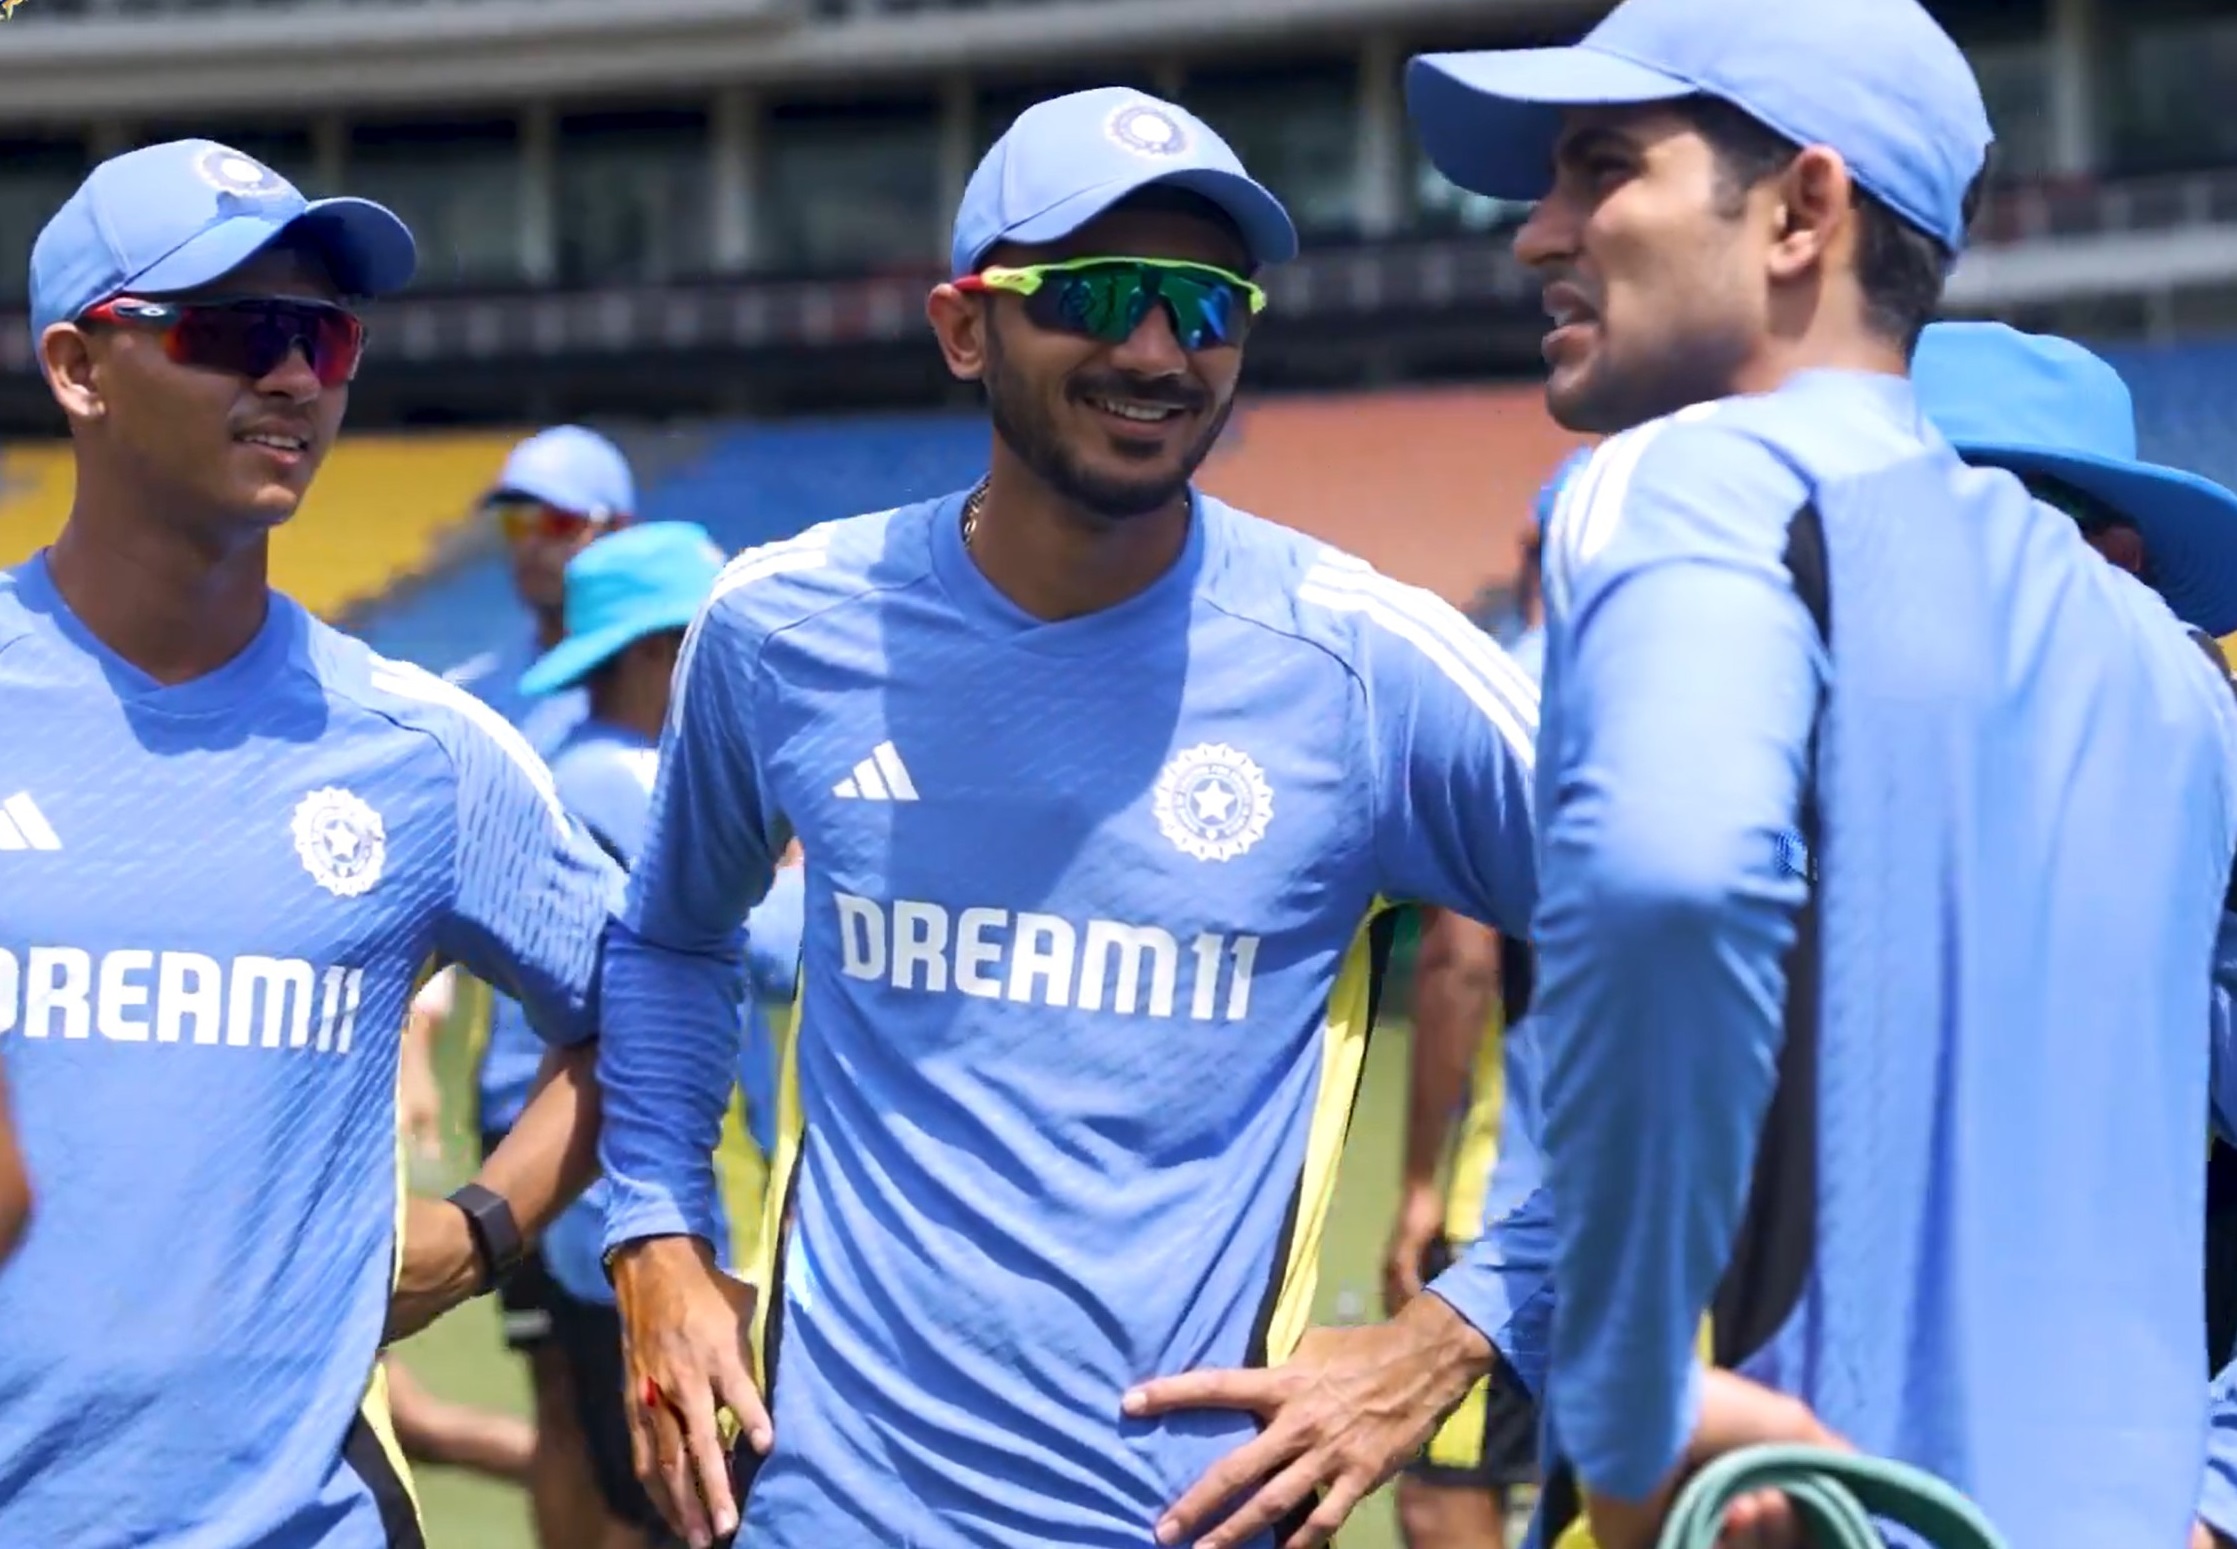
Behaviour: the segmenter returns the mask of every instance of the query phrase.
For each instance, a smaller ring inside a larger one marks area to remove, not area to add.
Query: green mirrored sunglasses
[[[1252,318],[1266,307],[1265,290],[1246,278],[1216,266],[1183,261],[1124,257],[1092,257],[1024,267],[991,267],[954,282],[963,292],[1007,292],[1021,297],[1027,317],[1038,326],[1117,344],[1132,336],[1154,304],[1164,304],[1179,344],[1191,351],[1240,345]]]

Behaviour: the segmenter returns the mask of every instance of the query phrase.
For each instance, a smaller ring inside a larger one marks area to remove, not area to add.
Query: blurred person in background
[[[497,1282],[594,1169],[596,1104],[589,1068],[602,933],[621,873],[564,815],[542,764],[487,707],[433,675],[379,657],[269,588],[270,534],[295,515],[339,432],[364,340],[354,301],[402,288],[416,263],[411,233],[383,207],[352,198],[310,202],[267,166],[223,144],[185,139],[136,150],[96,166],[35,241],[30,288],[42,371],[71,428],[76,491],[54,545],[0,577],[0,722],[43,728],[0,749],[18,836],[0,942],[0,1044],[45,1222],[0,1280],[0,1537],[39,1545],[276,1544],[322,1549],[419,1542],[416,1500],[389,1421],[379,1349]],[[418,977],[450,957],[523,996],[557,1058],[509,1140],[447,1201],[398,1195],[397,1032]]]
[[[1190,488],[1232,407],[1264,268],[1295,253],[1288,214],[1193,114],[1135,91],[1108,87],[1039,102],[1013,122],[970,178],[929,314],[951,374],[984,387],[994,431],[985,479],[944,498],[823,526],[734,560],[687,642],[645,849],[608,947],[608,1241],[627,1337],[640,1473],[695,1544],[731,1529],[760,1549],[898,1541],[995,1546],[1143,1542],[1173,1489],[1252,1427],[1241,1417],[1143,1423],[1120,1412],[1127,1386],[1167,1362],[1276,1360],[1304,1335],[1321,1236],[1388,933],[1383,898],[1454,905],[1521,931],[1533,893],[1528,791],[1534,690],[1496,645],[1442,601]],[[739,926],[791,837],[805,845],[807,912],[801,1007],[771,1197],[789,1204],[756,1300],[713,1269],[709,1151],[735,1061]],[[743,1422],[733,1478],[718,1408]]]
[[[479,508],[506,544],[516,593],[529,614],[528,626],[507,648],[474,658],[444,673],[515,724],[530,747],[548,762],[589,713],[587,697],[579,686],[540,696],[521,691],[522,672],[565,638],[565,577],[568,564],[597,540],[630,526],[636,502],[635,480],[625,456],[609,439],[578,425],[543,430],[515,446]],[[505,1343],[528,1362],[536,1440],[529,1480],[532,1512],[541,1549],[595,1549],[604,1531],[603,1512],[579,1418],[583,1405],[566,1355],[554,1342],[551,1279],[539,1247],[500,1291]],[[414,1011],[406,1090],[406,1121],[421,1152],[440,1145],[441,1117],[430,1044],[440,1026],[474,1024],[483,1037],[478,1059],[476,1124],[484,1156],[502,1141],[524,1105],[542,1059],[538,1040],[516,1000],[484,991],[460,994],[454,969],[427,987]],[[451,1009],[471,998],[473,1010],[460,1017]]]
[[[565,569],[565,633],[519,680],[520,692],[533,700],[576,691],[585,695],[586,713],[551,754],[552,776],[567,807],[621,866],[630,866],[641,847],[677,659],[686,627],[710,591],[724,559],[702,527],[664,521],[633,527],[587,546]],[[567,1363],[590,1470],[608,1515],[599,1541],[603,1549],[650,1549],[673,1542],[635,1477],[624,1410],[620,1326],[602,1259],[605,1188],[594,1185],[546,1232],[541,1250],[553,1283],[545,1289],[552,1344]],[[759,1136],[769,1136],[772,1045],[761,1001],[789,994],[798,952],[799,872],[785,870],[747,924],[756,969],[741,1016],[738,1061],[741,1086],[761,1095],[749,1117]],[[758,1185],[747,1192],[725,1191],[722,1202],[730,1218],[759,1215],[764,1201]]]
[[[1506,1075],[1512,1043],[1523,1036],[1532,969],[1529,945],[1450,910],[1424,909],[1415,971],[1400,1201],[1383,1265],[1385,1312],[1394,1316],[1507,1206],[1493,1187],[1495,1167],[1504,1182],[1535,1176],[1534,1159],[1508,1156],[1509,1147],[1529,1145],[1513,1116]],[[1396,1485],[1399,1525],[1410,1549],[1499,1549],[1517,1492],[1535,1483],[1537,1413],[1527,1389],[1509,1373],[1483,1379],[1444,1421]],[[1588,458],[1580,451],[1567,457],[1537,496],[1523,536],[1511,611],[1492,630],[1518,664],[1536,680],[1543,661],[1542,532],[1561,488]]]
[[[1968,464],[2009,470],[2043,503],[2070,518],[2104,559],[2159,592],[2176,616],[2219,650],[2237,633],[2237,495],[2202,475],[2145,461],[2138,454],[2133,399],[2115,367],[2079,344],[2056,336],[2028,334],[1997,323],[1949,322],[1928,327],[1914,356],[1913,373],[1921,406]],[[2206,1174],[2206,1353],[2210,1371],[2230,1362],[2237,1325],[2237,1051],[2233,1047],[2229,995],[2224,987],[2215,995],[2214,1143]],[[2214,1387],[2207,1475],[2194,1549],[2208,1549],[2213,1531],[2237,1538],[2237,1366],[2222,1372]],[[2224,962],[2237,950],[2225,921]]]
[[[1428,57],[1412,65],[1409,100],[1433,160],[1463,188],[1538,201],[1516,244],[1546,284],[1550,409],[1570,429],[1614,433],[1564,497],[1547,538],[1548,653],[1534,1039],[1540,1045],[1550,1250],[1537,1267],[1476,1250],[1389,1326],[1339,1331],[1309,1366],[1174,1385],[1254,1408],[1267,1433],[1188,1498],[1183,1531],[1270,1475],[1253,1521],[1330,1482],[1346,1505],[1386,1475],[1500,1351],[1539,1366],[1551,1527],[1586,1521],[1603,1549],[1648,1544],[1685,1469],[1749,1440],[1831,1440],[1929,1468],[1971,1494],[2019,1544],[2181,1543],[2196,1512],[2205,1415],[2198,1360],[2210,985],[2237,821],[2237,704],[2163,603],[2122,580],[2010,476],[1967,468],[1923,420],[1907,366],[1965,236],[1991,137],[1976,81],[1958,48],[1911,0],[1626,0],[1575,48]],[[1794,1529],[1786,1502],[1759,1496],[1736,1514],[1738,1532]]]

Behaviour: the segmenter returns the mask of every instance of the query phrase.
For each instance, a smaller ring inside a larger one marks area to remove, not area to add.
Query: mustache
[[[1185,411],[1199,411],[1209,405],[1210,397],[1207,392],[1177,378],[1143,378],[1114,373],[1074,379],[1068,395],[1076,400],[1092,396],[1131,400],[1160,407],[1170,407]]]

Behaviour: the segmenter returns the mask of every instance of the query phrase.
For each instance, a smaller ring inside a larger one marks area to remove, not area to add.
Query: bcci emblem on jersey
[[[385,856],[385,829],[378,812],[348,790],[329,787],[311,792],[296,807],[291,826],[296,851],[313,879],[336,897],[359,897],[371,890],[381,877]]]
[[[1153,792],[1153,810],[1160,830],[1181,851],[1203,861],[1226,861],[1242,855],[1264,836],[1272,813],[1273,792],[1260,767],[1245,753],[1225,744],[1200,744],[1177,753],[1161,771]]]

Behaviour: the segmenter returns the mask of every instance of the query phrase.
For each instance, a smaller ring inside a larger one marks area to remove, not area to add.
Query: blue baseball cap
[[[1994,138],[1976,78],[1959,48],[1916,0],[1626,0],[1572,47],[1429,54],[1412,60],[1407,75],[1408,106],[1432,162],[1454,184],[1488,196],[1517,200],[1541,198],[1550,188],[1563,108],[1578,106],[1648,104],[1701,94],[1721,99],[1794,143],[1827,146],[1841,153],[1856,182],[1909,222],[1958,253],[1965,242],[1964,201]]]
[[[80,317],[88,308],[123,294],[158,296],[197,289],[218,280],[287,234],[298,234],[316,245],[346,295],[370,297],[388,294],[408,285],[417,267],[416,244],[406,224],[380,204],[358,198],[307,199],[280,174],[240,151],[207,139],[186,139],[149,146],[113,157],[96,167],[41,231],[31,252],[30,287],[34,330]]]
[[[1200,119],[1173,104],[1131,89],[1106,86],[1048,99],[1025,110],[987,153],[969,180],[953,226],[951,268],[956,277],[976,272],[997,243],[1041,244],[1063,239],[1136,191],[1156,184],[1185,189],[1208,199],[1237,223],[1254,265],[1278,264],[1295,257],[1299,241],[1289,215],[1276,196],[1250,177],[1230,147]]]
[[[528,668],[519,681],[521,693],[538,697],[564,690],[644,636],[688,627],[710,594],[726,560],[722,550],[699,524],[655,521],[601,538],[584,548],[566,567],[564,585],[565,638]]]
[[[2060,337],[2028,334],[1997,323],[1951,322],[1928,326],[1914,354],[1913,378],[1922,411],[1966,462],[2057,477],[2133,521],[2145,539],[2155,587],[2178,617],[2218,638],[2237,630],[2237,495],[2202,476],[2140,460],[2132,395],[2116,368],[2081,345]]]
[[[508,494],[526,496],[565,511],[605,521],[634,514],[636,489],[627,459],[610,440],[587,428],[569,425],[547,429],[521,442],[511,453],[490,493],[494,496]]]

